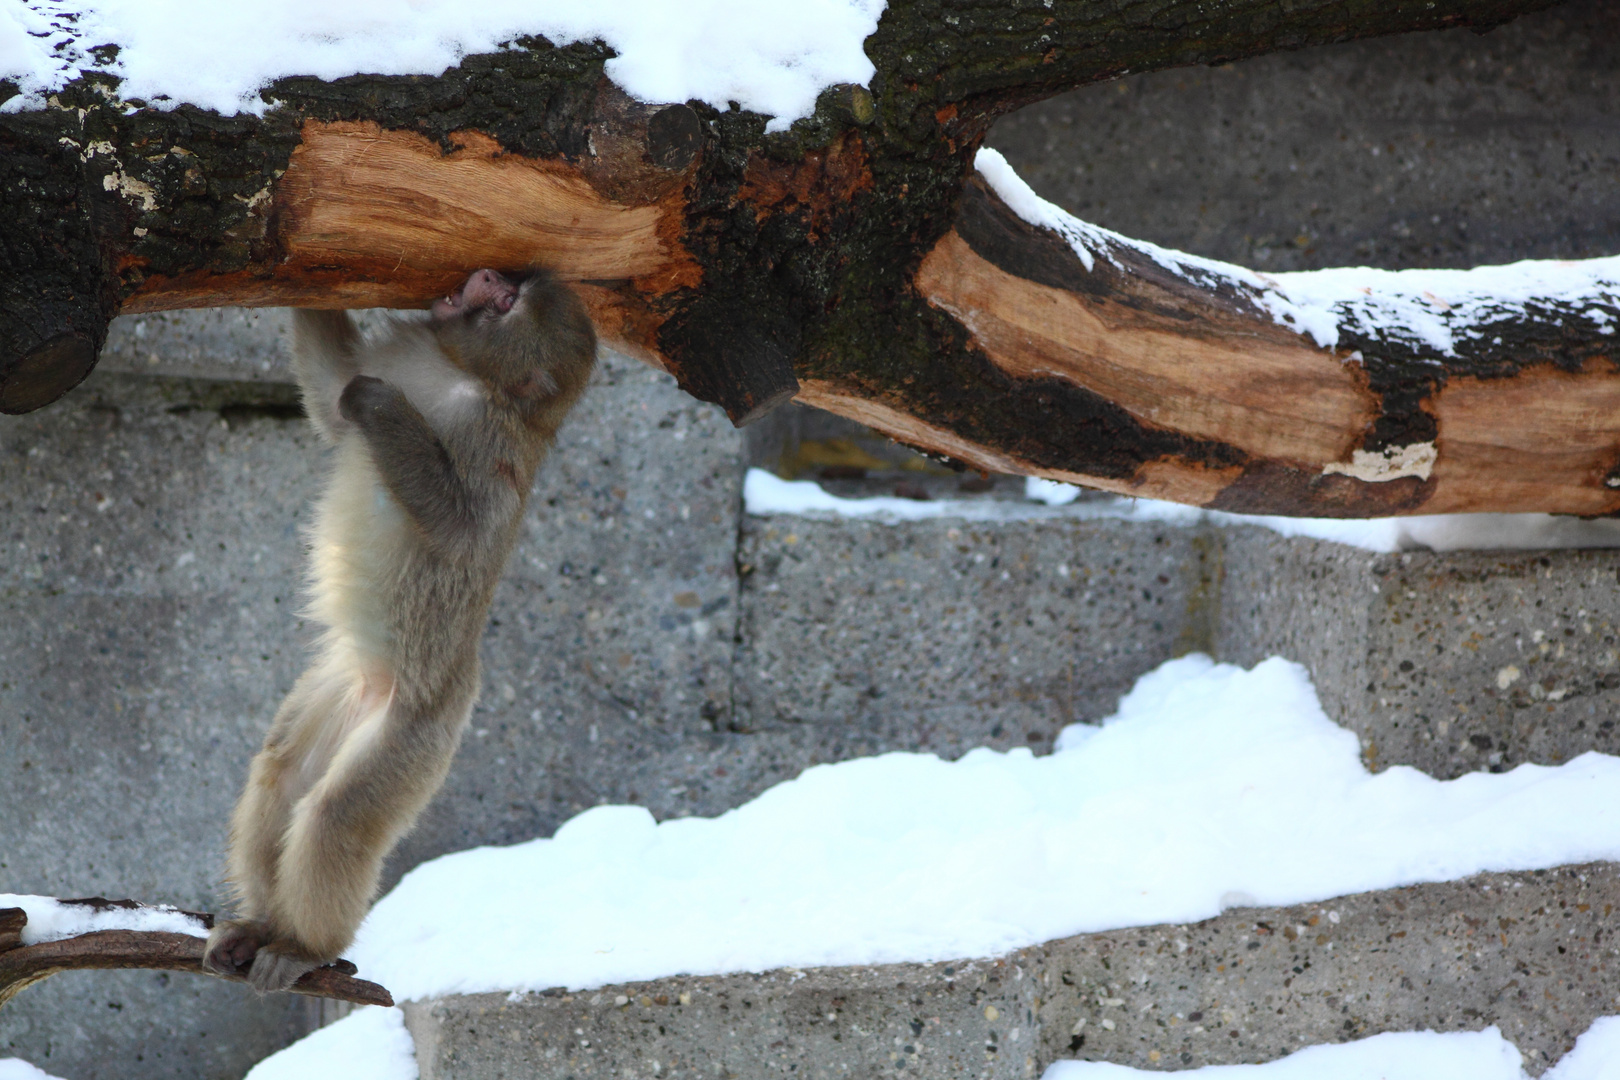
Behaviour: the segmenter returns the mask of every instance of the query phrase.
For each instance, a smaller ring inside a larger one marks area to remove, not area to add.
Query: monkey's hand
[[[375,419],[397,409],[400,404],[406,402],[403,392],[388,382],[371,376],[355,375],[346,385],[339,398],[339,413],[346,420],[364,427],[367,421]]]

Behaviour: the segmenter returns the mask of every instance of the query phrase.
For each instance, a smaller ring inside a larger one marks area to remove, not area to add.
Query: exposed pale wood
[[[1210,503],[1236,477],[1238,470],[1216,471],[1193,464],[1178,462],[1149,462],[1132,481],[1123,482],[1107,477],[1045,467],[1030,461],[991,451],[946,429],[827,381],[812,380],[803,383],[795,401],[849,418],[901,442],[987,472],[1039,477],[1139,498],[1152,498],[1200,506]]]
[[[965,463],[1237,511],[1346,517],[1472,509],[1620,512],[1620,422],[1613,416],[1615,347],[1586,311],[1620,319],[1620,296],[1583,297],[1580,310],[1545,303],[1438,357],[1375,328],[1340,325],[1340,349],[1325,350],[1267,317],[1252,279],[1176,273],[1128,242],[1087,268],[1061,237],[1018,219],[971,170],[975,152],[996,116],[1052,93],[1121,75],[1380,34],[1460,26],[1491,27],[1553,0],[1227,0],[1139,0],[1126,10],[1079,0],[923,0],[887,8],[863,47],[877,69],[867,87],[828,87],[812,115],[775,134],[745,110],[635,102],[613,84],[606,47],[522,39],[436,75],[280,79],[264,115],[223,116],[121,100],[115,71],[90,72],[59,92],[51,109],[0,114],[0,183],[14,210],[1,220],[0,411],[23,412],[53,401],[90,371],[112,315],[196,306],[423,307],[481,264],[512,271],[542,261],[579,286],[606,343],[668,370],[683,388],[744,422],[793,394]]]
[[[1016,277],[982,258],[953,230],[924,259],[915,281],[920,294],[964,323],[974,342],[998,368],[1017,378],[1054,377],[1098,393],[1153,426],[1232,444],[1256,455],[1318,467],[1347,458],[1363,427],[1376,416],[1377,405],[1358,369],[1281,327],[1224,309],[1210,295],[1200,310],[1179,310],[1174,320],[1154,310],[1122,303],[1123,297],[1072,292]]]
[[[284,176],[263,192],[264,215],[274,215],[283,258],[267,274],[199,275],[176,279],[153,274],[125,301],[123,311],[134,313],[226,303],[248,306],[366,307],[420,307],[457,286],[470,266],[518,268],[542,262],[566,279],[639,279],[656,290],[694,282],[702,276],[674,239],[679,227],[667,219],[680,208],[672,201],[623,206],[597,191],[578,167],[505,153],[491,137],[475,131],[454,133],[450,153],[417,133],[384,130],[374,122],[307,123]]]
[[[1529,368],[1508,379],[1456,378],[1436,394],[1433,407],[1439,423],[1434,496],[1423,506],[1426,513],[1464,512],[1487,509],[1502,512],[1550,511],[1600,516],[1620,512],[1620,492],[1610,484],[1620,477],[1620,366],[1614,361],[1590,361],[1580,373],[1569,373],[1548,365]]]

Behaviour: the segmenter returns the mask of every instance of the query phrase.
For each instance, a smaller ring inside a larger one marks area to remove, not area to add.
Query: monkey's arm
[[[355,354],[359,339],[358,331],[346,311],[299,309],[294,311],[294,336],[293,355],[295,375],[300,386],[306,412],[319,433],[329,441],[333,441],[342,421],[339,411],[339,395],[359,370]]]
[[[337,402],[341,418],[354,424],[365,438],[384,483],[433,544],[450,546],[476,535],[474,497],[443,443],[420,412],[397,386],[371,376],[357,375],[348,381]]]

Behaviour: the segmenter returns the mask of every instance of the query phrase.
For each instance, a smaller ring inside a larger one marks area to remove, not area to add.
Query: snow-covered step
[[[1056,1060],[1081,1057],[1158,1070],[1272,1060],[1308,1045],[1347,1041],[1387,1031],[1477,1031],[1494,1024],[1520,1049],[1533,1076],[1563,1056],[1596,1018],[1620,1011],[1620,953],[1611,938],[1620,901],[1620,870],[1610,863],[1535,872],[1481,875],[1462,882],[1422,885],[1285,908],[1236,908],[1205,922],[1083,935],[1015,952],[996,960],[663,979],[575,993],[446,996],[404,1006],[423,1080],[463,1077],[601,1078],[646,1077],[1034,1077]]]

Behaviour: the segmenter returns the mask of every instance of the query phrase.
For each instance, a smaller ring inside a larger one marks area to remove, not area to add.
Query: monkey
[[[578,295],[543,269],[512,278],[488,269],[475,272],[452,294],[434,302],[426,321],[396,321],[376,343],[364,342],[346,311],[298,310],[294,316],[294,368],[309,421],[333,452],[330,471],[306,536],[309,557],[308,614],[320,628],[313,659],[278,709],[231,818],[226,875],[239,913],[211,930],[203,963],[219,974],[243,974],[259,993],[286,990],[306,972],[336,959],[350,945],[378,887],[383,861],[443,783],[480,688],[478,645],[495,589],[516,540],[534,474],[594,368],[597,338]]]

